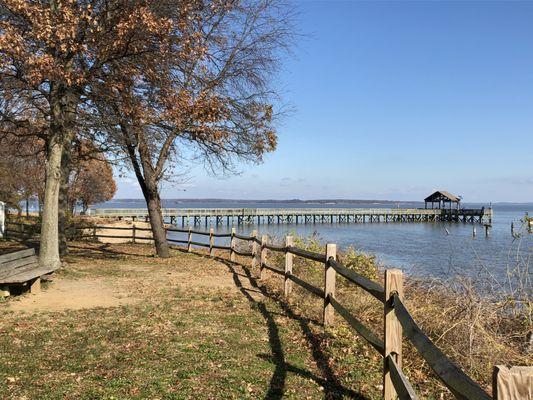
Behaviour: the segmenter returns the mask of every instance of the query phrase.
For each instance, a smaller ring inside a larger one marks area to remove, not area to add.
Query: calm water
[[[237,227],[239,233],[248,234],[254,229],[281,239],[286,235],[292,233],[305,236],[316,234],[324,242],[337,243],[341,250],[351,246],[359,250],[376,255],[382,265],[398,267],[409,273],[426,274],[443,277],[458,273],[470,275],[491,273],[499,280],[505,277],[507,266],[515,267],[517,256],[525,265],[533,253],[533,235],[520,230],[520,221],[528,211],[533,216],[533,203],[526,204],[497,204],[493,206],[494,212],[493,225],[490,236],[486,237],[482,226],[476,223],[477,237],[472,237],[473,224],[453,223],[404,223],[328,224],[298,224],[248,225]],[[288,207],[324,207],[391,208],[395,205],[371,204],[346,205],[342,204],[304,204],[219,201],[188,201],[166,200],[162,206],[177,208],[209,208],[230,207],[235,208]],[[142,200],[115,200],[100,206],[108,208],[140,208],[144,206]],[[520,239],[514,239],[511,234],[511,225],[513,221],[517,231],[524,233]],[[420,203],[401,203],[400,208],[421,207]],[[231,228],[224,225],[218,228],[217,232],[228,232]],[[481,208],[480,204],[464,204],[465,208]],[[175,234],[175,238],[183,239],[185,235]]]

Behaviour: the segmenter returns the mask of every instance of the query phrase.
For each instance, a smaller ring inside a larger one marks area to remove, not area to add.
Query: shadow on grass
[[[281,399],[284,395],[287,376],[289,372],[314,381],[324,388],[324,399],[336,399],[349,398],[367,400],[367,397],[358,392],[343,386],[330,366],[330,358],[322,351],[320,338],[311,329],[311,325],[320,325],[319,321],[301,316],[294,312],[286,301],[268,288],[259,284],[247,266],[221,257],[211,257],[207,254],[191,252],[197,256],[208,259],[213,259],[226,265],[233,277],[233,281],[244,297],[259,310],[267,325],[271,355],[260,354],[258,356],[273,363],[275,367],[265,399]],[[287,317],[297,321],[311,349],[312,356],[320,372],[320,377],[309,371],[290,364],[286,361],[279,329],[274,317],[280,313],[269,310],[265,303],[255,299],[252,293],[257,293],[276,302],[281,308]],[[114,257],[122,255],[151,256],[136,254],[132,252],[125,252],[114,249],[112,245],[104,244],[89,248],[70,244],[70,247],[81,251],[74,253],[78,256],[89,256]],[[188,253],[187,249],[172,246],[173,250]],[[252,288],[246,288],[243,284],[244,279],[251,283]],[[243,272],[237,271],[236,266],[241,268]]]
[[[320,338],[315,335],[311,329],[311,325],[318,324],[318,321],[303,317],[295,313],[288,304],[275,293],[264,286],[259,285],[257,279],[253,277],[249,268],[239,263],[234,263],[218,256],[213,258],[226,265],[232,274],[236,285],[249,302],[253,303],[261,313],[267,324],[270,345],[272,352],[272,356],[264,355],[259,356],[270,361],[276,366],[265,399],[281,399],[284,394],[286,377],[288,372],[295,373],[307,379],[311,379],[324,388],[324,399],[339,399],[347,397],[362,400],[368,398],[361,394],[343,386],[330,366],[328,357],[321,348]],[[279,314],[269,311],[264,303],[256,300],[249,292],[259,292],[264,296],[275,301],[282,308],[286,316],[298,322],[299,326],[311,348],[312,355],[322,376],[321,378],[308,371],[292,365],[286,362],[278,327],[273,316]],[[246,288],[243,284],[241,278],[246,278],[254,289]],[[244,274],[237,272],[234,266],[240,266]],[[206,255],[199,255],[205,257]]]
[[[92,242],[93,246],[85,246],[77,245],[70,242],[68,246],[69,250],[74,249],[74,252],[70,251],[68,255],[79,257],[86,257],[103,259],[110,258],[114,258],[120,256],[134,256],[152,258],[154,255],[141,254],[130,252],[121,251],[116,249],[116,245],[107,243],[100,243]]]

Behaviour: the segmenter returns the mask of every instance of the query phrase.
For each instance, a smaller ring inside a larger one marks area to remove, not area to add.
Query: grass
[[[332,337],[324,333],[317,319],[298,314],[290,306],[256,282],[251,272],[224,261],[214,261],[202,256],[175,252],[171,260],[162,260],[152,256],[150,247],[125,245],[100,246],[85,244],[75,244],[64,268],[56,279],[86,280],[103,279],[114,285],[140,286],[139,301],[127,306],[26,314],[11,312],[2,304],[0,334],[0,399],[212,399],[279,398],[302,399],[337,398],[379,398],[379,386],[369,383],[362,384],[364,379],[379,378],[368,371],[353,373],[360,360],[356,355],[347,353],[343,368],[338,370],[332,364],[328,343]],[[171,284],[165,284],[165,279],[173,279]],[[219,286],[212,280],[226,282]]]

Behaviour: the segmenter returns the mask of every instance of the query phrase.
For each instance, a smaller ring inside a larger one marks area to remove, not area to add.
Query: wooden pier
[[[187,209],[167,208],[162,210],[164,219],[172,224],[181,223],[182,226],[197,225],[216,225],[275,224],[359,223],[427,222],[492,223],[492,208],[470,209],[410,209],[362,208],[224,208],[207,209],[199,208]],[[148,220],[148,209],[101,209],[90,210],[90,215],[97,217],[136,220]]]

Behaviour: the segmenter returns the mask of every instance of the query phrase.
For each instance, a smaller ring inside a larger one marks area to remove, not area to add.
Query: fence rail
[[[211,257],[215,255],[214,250],[230,251],[230,260],[235,261],[235,255],[252,257],[252,267],[259,266],[261,279],[265,277],[265,271],[269,270],[283,277],[285,286],[285,295],[290,296],[293,282],[318,297],[324,300],[324,326],[332,325],[335,311],[364,339],[383,356],[384,376],[384,400],[407,399],[417,399],[415,392],[402,370],[401,354],[402,338],[409,340],[432,369],[436,375],[453,394],[457,399],[476,400],[491,400],[490,396],[455,364],[446,357],[443,353],[423,332],[417,324],[402,301],[403,273],[399,270],[385,270],[385,288],[378,283],[369,279],[346,267],[336,260],[336,246],[331,244],[327,245],[325,254],[313,252],[293,246],[293,240],[291,236],[286,237],[285,247],[269,243],[269,238],[265,235],[258,239],[257,231],[253,231],[252,236],[237,235],[234,227],[230,234],[215,234],[212,229],[208,232],[185,229],[177,229],[171,228],[166,231],[188,233],[187,240],[168,239],[172,243],[186,244],[188,252],[192,250],[192,246],[208,247]],[[335,296],[335,284],[337,273],[377,299],[384,307],[384,321],[383,340],[354,316]],[[293,255],[313,261],[323,263],[325,271],[324,287],[319,288],[294,275],[292,271]],[[151,240],[153,238],[135,236],[136,227],[128,228],[120,227],[95,226],[91,227],[75,227],[75,231],[82,231],[92,230],[92,235],[80,235],[81,237],[98,238],[117,238]],[[284,268],[268,264],[268,250],[285,254],[285,264]],[[99,229],[124,231],[128,229],[132,231],[132,236],[118,235],[119,236],[96,234]],[[251,244],[252,252],[241,251],[236,247],[236,238]],[[214,237],[230,237],[230,246],[214,245]],[[6,226],[6,233],[20,234],[24,232],[9,229],[10,225],[23,227],[29,224],[16,223],[7,221]],[[209,236],[209,243],[192,241],[194,235]]]

